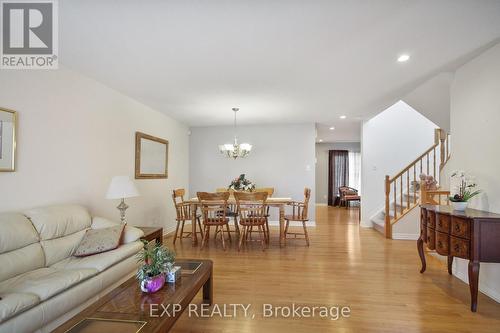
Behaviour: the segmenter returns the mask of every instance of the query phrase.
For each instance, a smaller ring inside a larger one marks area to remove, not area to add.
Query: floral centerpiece
[[[162,288],[165,283],[165,275],[173,268],[173,264],[175,260],[175,253],[162,245],[158,243],[156,243],[151,247],[147,241],[143,240],[143,249],[137,254],[138,262],[142,264],[136,275],[138,280],[140,281],[141,291],[148,293],[152,293],[157,291]]]
[[[452,184],[456,184],[454,195],[450,196],[450,200],[455,210],[466,210],[469,200],[480,193],[481,193],[481,190],[477,189],[477,185],[472,176],[468,175],[463,171],[454,171],[451,176]]]
[[[234,179],[231,183],[228,188],[231,190],[240,191],[253,191],[255,188],[255,184],[253,183],[249,180],[245,178],[245,174],[241,174],[239,177]]]

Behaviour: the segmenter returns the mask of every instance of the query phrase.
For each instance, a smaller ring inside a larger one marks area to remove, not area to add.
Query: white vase
[[[451,204],[454,210],[459,211],[465,211],[468,205],[468,202],[451,202]]]

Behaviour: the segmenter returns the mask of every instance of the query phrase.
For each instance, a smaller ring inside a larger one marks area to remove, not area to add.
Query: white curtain
[[[361,194],[361,153],[359,152],[355,152],[349,151],[348,155],[349,161],[349,179],[348,186],[354,188],[358,190],[359,194]]]

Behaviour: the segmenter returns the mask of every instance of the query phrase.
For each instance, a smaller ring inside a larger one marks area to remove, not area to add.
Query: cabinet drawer
[[[469,259],[470,257],[470,242],[471,241],[451,236],[450,239],[450,255],[452,256],[459,257],[465,259]]]
[[[436,216],[435,212],[429,211],[427,211],[427,226],[433,228],[435,228],[435,222]]]
[[[450,223],[451,218],[449,215],[437,214],[436,215],[436,230],[439,231],[446,233],[449,233]]]
[[[436,252],[442,255],[448,256],[450,252],[449,248],[450,238],[449,234],[436,231],[436,240],[435,242]]]
[[[430,250],[434,250],[435,248],[435,231],[433,228],[427,227],[427,246]]]
[[[455,217],[451,217],[451,235],[463,238],[470,239],[470,220]]]

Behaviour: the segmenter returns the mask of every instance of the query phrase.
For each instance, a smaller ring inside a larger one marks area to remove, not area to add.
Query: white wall
[[[304,186],[312,189],[311,200],[310,219],[314,221],[315,183],[315,128],[314,124],[239,126],[237,131],[239,142],[247,142],[253,144],[253,151],[247,158],[234,160],[225,157],[219,153],[217,145],[233,141],[233,127],[197,127],[191,128],[190,144],[190,193],[195,196],[197,191],[213,191],[217,188],[226,187],[230,184],[231,180],[243,173],[259,187],[275,187],[275,197],[292,197],[297,200],[303,200]],[[271,219],[278,219],[275,215]]]
[[[451,91],[451,109],[452,157],[450,161],[450,170],[458,169],[466,171],[472,175],[476,176],[477,183],[484,192],[481,196],[471,201],[470,207],[500,213],[500,175],[499,171],[500,161],[499,149],[500,135],[498,128],[500,120],[500,43],[492,48],[463,66],[457,70]],[[482,291],[500,302],[500,264],[482,264],[480,270],[480,280],[479,284]],[[467,281],[467,260],[456,259],[453,270],[456,275]]]
[[[315,183],[316,189],[316,203],[321,204],[328,204],[328,168],[329,150],[346,150],[354,152],[360,152],[361,147],[359,142],[336,142],[334,143],[316,143],[316,164],[315,173],[316,179]]]
[[[170,140],[169,180],[135,180],[142,197],[126,200],[130,207],[127,212],[128,222],[135,225],[157,225],[169,229],[173,228],[175,211],[171,202],[171,188],[188,186],[188,127],[97,82],[69,70],[61,69],[53,71],[0,71],[0,95],[1,107],[19,111],[17,172],[11,173],[0,173],[0,211],[20,210],[36,206],[61,203],[78,203],[89,207],[92,213],[115,219],[119,218],[118,211],[115,207],[119,201],[105,199],[106,190],[113,175],[123,175],[134,176],[134,132],[139,131]]]
[[[385,200],[384,180],[386,175],[393,176],[434,144],[434,131],[437,126],[405,103],[400,101],[363,124],[361,145],[362,157],[362,171],[361,169],[363,191],[362,196],[362,226],[371,226],[370,218],[383,207]]]
[[[444,72],[433,77],[420,85],[402,99],[405,102],[427,118],[431,120],[441,128],[449,132],[450,128],[450,88],[454,73]]]

